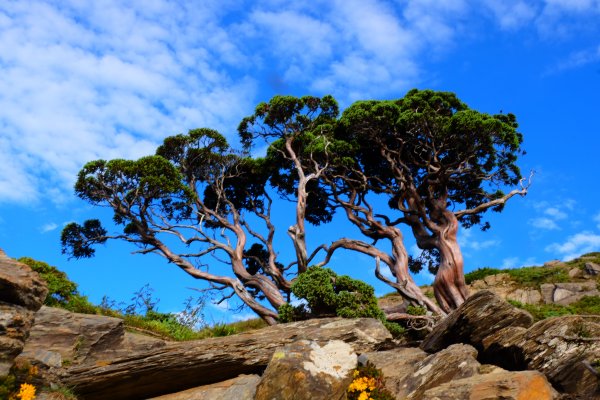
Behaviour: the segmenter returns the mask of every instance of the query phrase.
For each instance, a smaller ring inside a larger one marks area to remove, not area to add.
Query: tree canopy
[[[278,96],[257,106],[255,112],[241,121],[238,132],[243,148],[234,151],[220,132],[205,128],[166,138],[155,154],[135,160],[97,160],[86,164],[80,172],[75,186],[76,195],[94,205],[107,206],[113,210],[113,223],[121,232],[111,233],[96,219],[66,225],[61,238],[64,253],[77,258],[93,256],[96,245],[115,239],[132,243],[140,254],[157,253],[196,279],[208,280],[213,288],[234,294],[266,321],[275,324],[280,307],[289,304],[292,284],[310,265],[325,266],[339,248],[357,251],[374,257],[377,277],[395,288],[411,304],[422,306],[439,315],[460,305],[467,295],[461,253],[456,238],[459,224],[468,227],[478,224],[487,229],[483,216],[487,210],[501,211],[508,198],[527,193],[525,185],[506,194],[501,189],[522,184],[522,177],[516,162],[521,153],[522,138],[513,114],[490,115],[470,109],[452,93],[413,90],[401,99],[389,101],[358,101],[340,114],[334,98]],[[410,274],[411,258],[406,250],[401,226],[407,226],[425,252],[436,275],[434,286],[437,303],[423,295]],[[317,225],[329,223],[338,210],[356,227],[360,238],[336,237],[314,249],[307,249],[306,222]],[[275,197],[293,202],[295,210],[294,224],[286,229],[293,251],[275,248],[276,224],[270,214]],[[251,157],[251,148],[268,147],[264,157]],[[387,278],[380,270],[380,261],[389,267],[394,279]],[[392,250],[383,250],[378,241],[388,241]],[[387,205],[382,206],[372,198],[386,198]],[[290,261],[279,260],[293,254]],[[320,262],[314,262],[323,249]]]

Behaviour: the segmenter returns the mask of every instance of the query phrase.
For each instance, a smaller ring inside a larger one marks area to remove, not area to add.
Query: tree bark
[[[440,264],[433,284],[434,294],[438,303],[443,310],[448,312],[459,307],[468,298],[468,291],[464,277],[464,262],[460,248],[457,240],[458,224],[458,220],[454,214],[450,211],[445,209],[443,212],[445,223],[441,225],[441,229],[436,238],[435,243],[440,255]]]

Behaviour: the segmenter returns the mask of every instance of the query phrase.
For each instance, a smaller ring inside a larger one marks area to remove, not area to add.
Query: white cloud
[[[113,1],[91,4],[74,2],[57,5],[36,1],[3,3],[0,9],[0,157],[3,161],[0,167],[0,201],[29,202],[42,196],[50,197],[46,188],[57,188],[69,194],[77,171],[85,162],[99,158],[133,158],[152,153],[163,137],[201,126],[228,128],[252,107],[256,83],[242,75],[235,81],[222,71],[227,67],[237,70],[235,66],[244,64],[245,57],[227,31],[213,22],[219,20],[218,9],[208,2],[192,7],[183,7],[170,2],[158,0],[153,2],[124,3]]]
[[[595,46],[590,48],[574,52],[568,56],[565,60],[561,61],[547,70],[545,75],[551,75],[557,73],[582,67],[589,64],[600,62],[600,46]]]
[[[544,217],[538,217],[540,218],[535,218],[530,220],[529,223],[533,226],[540,229],[549,230],[559,230],[560,228],[556,222],[552,219]]]
[[[594,216],[593,219],[596,223],[597,221],[597,228],[600,229],[600,212]]]
[[[225,299],[226,300],[224,300],[220,302],[212,302],[211,301],[210,306],[220,311],[225,312],[229,311],[230,307],[229,306],[229,301]]]
[[[461,233],[458,238],[458,242],[460,246],[463,251],[468,250],[472,250],[477,251],[494,247],[498,246],[500,244],[500,240],[490,239],[482,241],[476,240],[473,236],[473,231],[469,229],[463,229]]]
[[[54,223],[48,223],[39,228],[41,233],[46,233],[54,230],[58,228],[58,224]]]
[[[511,30],[520,28],[529,23],[534,19],[537,13],[534,6],[525,1],[519,0],[485,0],[484,5],[490,9],[502,29]]]
[[[502,260],[502,262],[499,267],[501,269],[505,269],[518,268],[526,266],[540,265],[541,264],[537,262],[534,257],[530,257],[525,259],[522,259],[518,257],[509,257]]]
[[[231,320],[235,321],[236,322],[240,321],[244,321],[257,318],[257,315],[253,313],[245,313],[243,314],[235,314],[231,315]]]
[[[544,213],[549,216],[555,219],[556,220],[562,220],[566,218],[567,218],[567,214],[556,207],[551,207],[544,210]]]
[[[584,231],[571,236],[563,243],[554,243],[546,247],[545,250],[549,252],[553,252],[561,255],[563,260],[567,261],[589,252],[600,250],[600,235],[588,231]]]

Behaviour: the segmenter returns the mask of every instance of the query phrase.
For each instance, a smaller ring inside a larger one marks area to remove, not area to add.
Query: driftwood
[[[143,399],[167,393],[171,393],[202,385],[222,381],[243,374],[261,373],[265,368],[276,348],[299,339],[308,339],[323,342],[336,339],[349,343],[357,353],[376,350],[390,342],[392,337],[379,321],[372,319],[332,319],[328,318],[273,326],[254,331],[232,336],[173,344],[157,349],[112,360],[98,360],[91,364],[77,366],[67,370],[62,380],[67,386],[72,387],[80,399],[91,400],[101,399],[122,400]]]

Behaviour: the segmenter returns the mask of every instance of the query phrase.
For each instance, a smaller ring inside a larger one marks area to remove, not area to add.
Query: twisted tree
[[[95,245],[114,239],[126,241],[139,247],[138,253],[157,253],[193,277],[210,282],[214,289],[229,289],[270,325],[276,322],[278,308],[287,302],[291,285],[286,278],[273,247],[275,228],[271,221],[271,199],[265,190],[267,175],[264,160],[243,157],[232,151],[222,135],[211,129],[197,129],[183,135],[168,137],[158,149],[156,155],[134,160],[99,160],[88,163],[79,173],[75,189],[77,195],[92,204],[110,207],[114,211],[113,221],[123,229],[121,233],[109,234],[98,220],[89,220],[81,224],[71,223],[64,228],[61,238],[63,252],[77,258],[93,256]],[[219,261],[216,267],[203,261],[211,254]],[[249,225],[247,218],[251,214],[254,221],[262,221],[262,228]],[[169,238],[175,238],[180,245],[175,245]]]
[[[362,189],[386,196],[390,207],[400,212],[400,218],[393,218],[392,212],[376,214],[389,228],[404,223],[410,227],[421,249],[436,252],[440,260],[434,283],[434,293],[441,308],[447,312],[461,305],[468,295],[463,272],[463,258],[457,239],[459,224],[466,227],[480,224],[484,230],[489,228],[489,223],[482,221],[483,214],[488,210],[501,211],[507,200],[516,195],[525,195],[527,190],[516,162],[521,150],[522,136],[517,130],[516,117],[511,114],[490,115],[470,109],[452,93],[427,90],[421,91],[414,89],[403,98],[395,101],[363,101],[355,103],[343,113],[338,137],[351,143],[357,162],[352,172],[363,185]],[[513,186],[522,185],[506,194],[500,189],[505,186]]]

